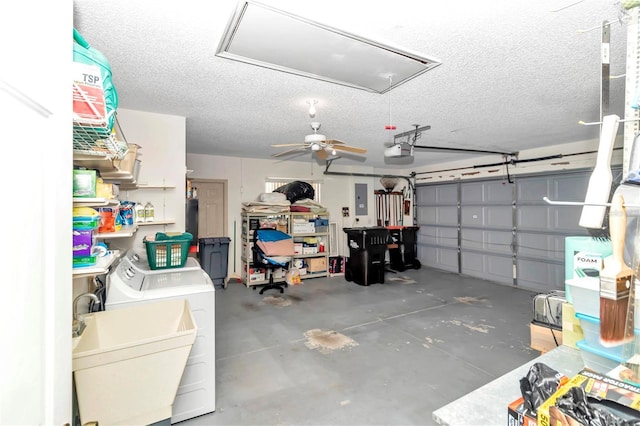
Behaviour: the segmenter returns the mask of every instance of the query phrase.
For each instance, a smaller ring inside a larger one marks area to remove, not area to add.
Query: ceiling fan
[[[304,143],[280,144],[270,145],[273,147],[279,148],[284,147],[296,147],[272,155],[272,157],[277,157],[307,150],[313,152],[321,160],[326,160],[330,154],[335,156],[340,151],[358,154],[363,154],[367,152],[366,149],[348,145],[339,140],[331,139],[327,139],[325,135],[319,134],[318,131],[321,125],[319,122],[312,122],[310,125],[314,132],[305,136]]]
[[[422,131],[429,130],[431,126],[427,125],[422,127],[418,124],[413,124],[415,129],[395,135],[394,140],[392,145],[385,149],[384,156],[394,158],[414,156],[414,149],[436,150],[453,152],[483,154],[515,155],[516,153],[500,151],[463,148],[456,148],[436,146],[416,145],[416,141],[421,137]]]

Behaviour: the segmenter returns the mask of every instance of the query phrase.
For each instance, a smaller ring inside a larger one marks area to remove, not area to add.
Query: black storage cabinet
[[[209,238],[200,238],[198,241],[198,257],[200,264],[204,271],[208,274],[216,288],[226,288],[226,284],[225,280],[228,272],[228,254],[230,238],[226,237],[211,237]]]
[[[406,227],[390,229],[390,237],[393,243],[397,244],[397,247],[389,250],[390,266],[392,270],[401,272],[408,268],[420,269],[421,264],[417,257],[417,232],[420,228],[417,226],[406,226]]]
[[[390,240],[389,230],[384,227],[372,227],[368,228],[343,228],[344,232],[347,233],[350,255],[347,261],[345,271],[345,279],[365,286],[376,283],[384,283],[385,261],[387,246]]]

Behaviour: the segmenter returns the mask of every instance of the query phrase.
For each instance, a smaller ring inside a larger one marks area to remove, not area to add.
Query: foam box
[[[604,259],[612,254],[611,240],[606,240],[602,241],[588,236],[572,236],[570,237],[565,237],[565,279],[577,278],[587,276],[598,277],[604,265]]]

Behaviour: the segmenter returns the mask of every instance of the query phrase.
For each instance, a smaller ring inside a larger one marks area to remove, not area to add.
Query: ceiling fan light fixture
[[[310,144],[318,144],[318,143],[326,141],[326,136],[321,134],[315,133],[308,135],[305,136],[305,143]]]

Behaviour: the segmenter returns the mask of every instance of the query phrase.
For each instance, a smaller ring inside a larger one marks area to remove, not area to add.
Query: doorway
[[[227,190],[228,184],[227,180],[201,179],[191,179],[192,188],[197,188],[198,211],[197,216],[198,229],[196,238],[219,237],[223,237],[228,236],[227,228]]]

